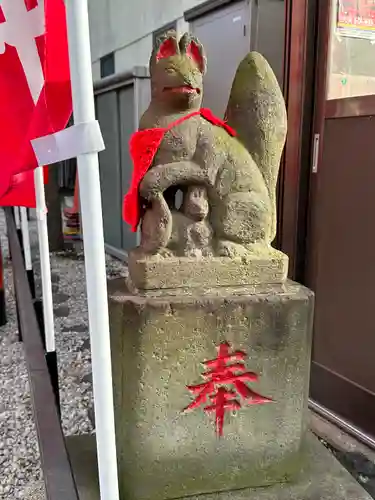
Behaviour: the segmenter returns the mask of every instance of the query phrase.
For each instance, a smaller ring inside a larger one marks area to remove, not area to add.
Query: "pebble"
[[[6,294],[7,324],[0,329],[0,499],[9,500],[26,498],[27,492],[33,484],[40,486],[42,475],[39,452],[30,396],[28,377],[22,344],[18,342],[18,336],[11,264],[8,257],[8,246],[4,213],[0,208],[0,239],[4,263],[4,279]],[[55,317],[56,350],[58,362],[63,431],[66,436],[93,432],[91,411],[93,403],[92,397],[91,364],[83,253],[69,251],[51,255],[51,265],[54,284],[54,291],[58,296],[58,302],[65,302],[60,306],[60,312],[68,313],[68,317]],[[121,262],[108,256],[106,258],[108,276],[126,276],[126,266]],[[30,238],[34,256],[38,256],[38,249],[35,221],[30,221]],[[40,292],[39,265],[36,261],[34,266],[36,287]],[[68,331],[77,327],[75,331]],[[61,297],[67,300],[61,301]]]

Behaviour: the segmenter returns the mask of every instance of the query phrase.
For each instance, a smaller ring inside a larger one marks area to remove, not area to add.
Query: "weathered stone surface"
[[[135,288],[141,290],[166,288],[201,287],[229,286],[282,283],[286,280],[288,271],[288,259],[286,255],[270,247],[262,252],[255,253],[248,260],[239,258],[217,258],[172,257],[165,259],[155,256],[139,256],[137,252],[130,252],[128,260],[130,279]]]
[[[267,485],[287,480],[299,472],[302,462],[300,449],[305,430],[305,414],[307,406],[313,296],[307,289],[291,282],[281,285],[197,290],[149,291],[146,296],[134,295],[127,291],[122,279],[109,282],[109,296],[116,426],[121,494],[125,500],[163,500],[204,493]],[[259,375],[259,381],[248,385],[252,390],[273,399],[273,403],[258,405],[242,404],[242,408],[234,414],[225,415],[224,436],[220,439],[215,435],[215,419],[201,407],[188,413],[183,410],[195,399],[186,386],[204,383],[202,362],[215,359],[220,342],[229,342],[235,351],[247,352],[246,369]]]
[[[316,438],[309,434],[306,443],[306,461],[298,481],[292,484],[286,483],[258,489],[246,489],[239,491],[235,491],[191,497],[190,500],[372,500],[370,496],[339,463],[334,457]],[[71,456],[71,460],[78,487],[80,500],[100,500],[97,473],[95,436],[88,435],[67,438],[67,446]],[[45,500],[42,483],[40,485],[40,496],[26,495],[25,500]],[[37,487],[29,491],[39,491]],[[121,496],[121,500],[127,499]]]

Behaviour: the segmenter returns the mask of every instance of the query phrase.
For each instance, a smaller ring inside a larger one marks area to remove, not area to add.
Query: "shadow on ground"
[[[320,439],[323,445],[332,452],[337,459],[353,476],[370,495],[375,499],[375,463],[365,457],[362,453],[345,451],[339,450],[335,448],[322,439]]]

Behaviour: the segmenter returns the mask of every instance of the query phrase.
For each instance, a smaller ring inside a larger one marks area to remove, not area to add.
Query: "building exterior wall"
[[[183,12],[200,4],[205,0],[133,0],[129,1],[119,0],[89,0],[89,11],[91,34],[91,45],[94,80],[100,79],[100,58],[114,51],[116,73],[130,71],[134,65],[147,65],[152,47],[153,32],[170,23],[177,20],[177,31],[185,31],[187,25],[183,18]]]

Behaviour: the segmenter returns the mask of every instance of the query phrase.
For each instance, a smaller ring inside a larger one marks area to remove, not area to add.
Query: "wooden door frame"
[[[310,129],[312,104],[312,80],[314,64],[312,54],[314,54],[315,12],[316,0],[285,0],[286,14],[286,27],[284,57],[284,83],[283,90],[286,101],[288,113],[288,134],[281,166],[278,194],[278,233],[276,246],[289,256],[289,277],[301,281],[302,273],[301,263],[304,258],[304,239],[305,234],[306,214],[308,203],[308,177],[310,152],[310,139],[306,134],[306,130]]]
[[[322,156],[325,119],[327,102],[327,82],[329,49],[332,11],[332,1],[326,1],[319,6],[317,14],[317,26],[316,35],[317,39],[316,50],[314,105],[314,109],[312,123],[312,140],[314,143],[314,137],[319,137],[319,142],[316,146],[315,152],[313,144],[311,150],[311,164],[315,161],[315,170],[319,170]],[[318,270],[318,266],[319,256],[317,247],[313,244],[317,235],[319,220],[319,216],[317,208],[317,197],[319,189],[319,175],[310,169],[308,212],[308,218],[306,235],[307,245],[310,251],[306,253],[306,258],[304,276],[304,282],[315,291],[316,278]]]

